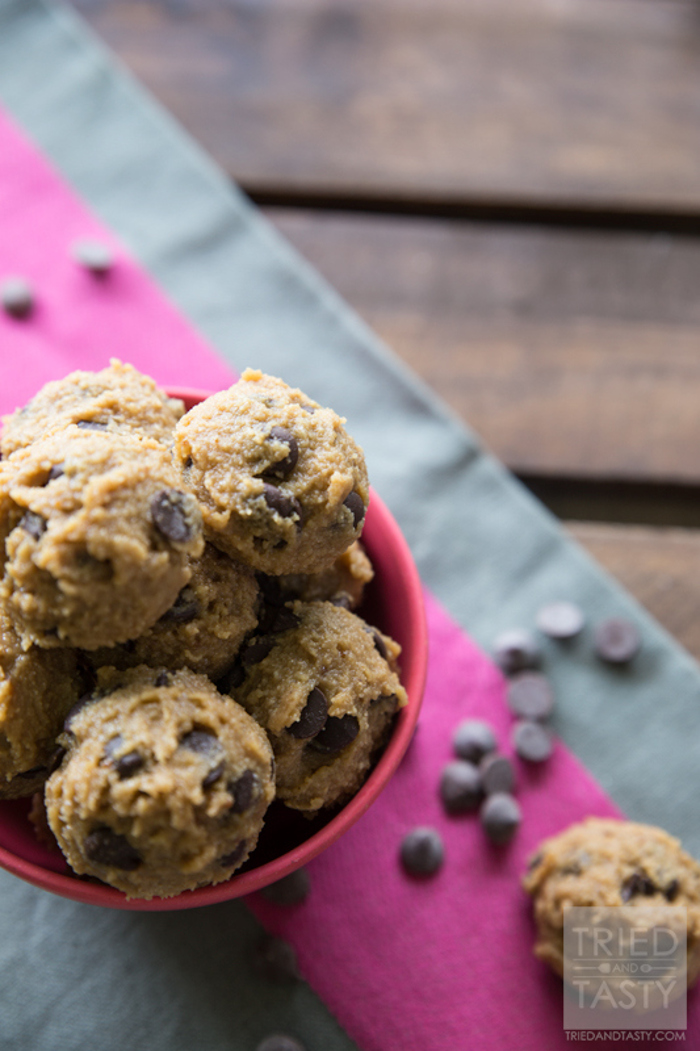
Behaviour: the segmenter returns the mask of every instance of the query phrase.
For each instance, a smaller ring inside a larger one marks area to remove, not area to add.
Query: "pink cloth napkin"
[[[530,955],[534,932],[520,879],[528,856],[540,839],[589,814],[616,815],[616,808],[577,760],[560,744],[548,764],[536,769],[520,763],[518,795],[524,814],[523,826],[511,846],[496,848],[488,843],[475,816],[447,818],[438,801],[437,786],[442,765],[451,758],[450,736],[457,722],[468,716],[489,719],[506,751],[510,724],[501,675],[432,597],[427,596],[431,659],[424,707],[417,735],[397,775],[362,820],[311,865],[312,893],[307,903],[287,910],[255,897],[249,904],[267,927],[295,944],[305,977],[363,1051],[439,1051],[469,1047],[502,1051],[564,1048],[561,983]],[[133,364],[164,384],[219,389],[235,378],[117,239],[90,212],[24,136],[0,112],[0,279],[14,273],[28,278],[37,293],[37,308],[29,320],[13,320],[0,312],[0,412],[9,412],[29,398],[43,383],[77,368],[100,369],[114,356]],[[405,876],[398,863],[398,846],[407,830],[426,823],[440,830],[447,849],[443,870],[431,880],[415,881]],[[117,260],[112,274],[99,279],[78,267],[68,254],[72,241],[92,236],[113,247]],[[690,1010],[689,1046],[700,1046],[700,1013]]]

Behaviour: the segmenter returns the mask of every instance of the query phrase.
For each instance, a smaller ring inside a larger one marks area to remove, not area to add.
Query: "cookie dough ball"
[[[673,903],[687,909],[687,967],[688,985],[696,978],[700,970],[700,865],[682,849],[679,841],[657,827],[611,819],[590,818],[541,843],[530,863],[522,884],[532,897],[538,933],[535,954],[562,976],[564,972],[563,934],[563,915],[565,906],[644,906],[643,922],[648,925],[651,906]]]
[[[5,531],[6,564],[2,590],[8,600],[10,612],[25,645],[72,645],[87,649],[122,642],[141,634],[172,606],[191,574],[187,556],[199,556],[203,549],[200,512],[194,497],[180,489],[166,449],[153,440],[70,428],[64,436],[53,436],[17,452],[0,464],[0,532]]]
[[[244,681],[234,692],[235,697],[268,732],[277,763],[277,795],[289,807],[311,813],[346,801],[362,784],[368,774],[374,753],[385,743],[394,713],[408,701],[395,671],[382,653],[394,663],[401,649],[396,642],[368,627],[357,615],[328,603],[296,603],[291,608],[299,623],[274,637],[271,649],[256,663],[248,663]]]
[[[0,603],[0,800],[32,795],[46,780],[48,769],[65,716],[83,691],[83,678],[74,652],[69,650],[43,650],[35,647],[24,650],[4,605]]]
[[[47,781],[45,793],[49,825],[74,872],[92,875],[136,898],[169,897],[189,889],[226,880],[244,862],[255,847],[267,808],[274,797],[272,752],[264,732],[246,712],[230,698],[222,696],[206,678],[184,670],[173,673],[142,667],[121,672],[103,668],[99,675],[99,689],[113,691],[81,707],[67,719],[67,732],[61,739],[67,750],[60,766]]]
[[[201,504],[207,538],[227,553],[269,574],[312,573],[328,567],[360,534],[369,498],[367,475],[362,451],[344,429],[344,420],[278,379],[248,369],[236,385],[207,399],[185,415],[176,428],[174,455],[185,485],[194,492]]]
[[[359,541],[355,541],[328,569],[314,574],[295,574],[285,575],[278,578],[281,594],[285,600],[299,599],[306,602],[313,601],[329,601],[336,605],[341,605],[348,609],[353,610],[359,606],[362,600],[365,586],[374,578],[374,572],[371,563]]]
[[[47,383],[28,404],[11,415],[4,417],[0,446],[4,457],[72,424],[85,429],[96,429],[112,433],[137,432],[167,444],[171,442],[175,425],[184,412],[184,404],[179,400],[169,398],[150,377],[144,375],[131,366],[112,359],[109,367],[98,372],[76,371],[61,380]]]
[[[141,664],[172,669],[187,667],[212,679],[219,679],[233,663],[246,635],[256,627],[258,620],[259,588],[252,569],[229,558],[212,545],[207,544],[202,558],[190,561],[192,576],[170,608],[140,637],[117,647],[99,649],[87,654],[94,666],[112,665],[118,668],[134,667]]]

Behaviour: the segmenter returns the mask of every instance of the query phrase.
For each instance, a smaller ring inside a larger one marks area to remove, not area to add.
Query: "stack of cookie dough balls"
[[[184,406],[131,366],[114,361],[99,373],[78,372],[45,386],[30,403],[3,421],[0,469],[0,800],[42,793],[49,827],[73,870],[139,898],[166,897],[227,879],[252,855],[272,799],[310,815],[345,803],[364,781],[406,697],[398,675],[399,646],[354,614],[374,571],[358,541],[370,496],[364,457],[339,416],[277,379],[249,369],[238,383],[184,413]]]

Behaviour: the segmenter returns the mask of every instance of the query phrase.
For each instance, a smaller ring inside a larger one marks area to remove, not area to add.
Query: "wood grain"
[[[603,525],[582,522],[568,524],[569,532],[606,568],[623,584],[696,659],[700,660],[700,531],[676,529],[665,530],[631,526]]]
[[[433,0],[429,3],[389,0],[73,0],[95,28],[216,159],[250,191],[259,192],[437,203],[657,211],[661,213],[700,213],[700,8],[691,0]]]
[[[548,229],[274,209],[266,214],[395,350],[400,357],[437,391],[514,471],[525,475],[697,485],[700,481],[700,239],[643,234]],[[675,499],[680,511],[685,500],[682,489]]]

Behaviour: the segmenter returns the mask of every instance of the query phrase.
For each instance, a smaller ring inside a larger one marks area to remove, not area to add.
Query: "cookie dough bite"
[[[315,574],[293,574],[277,577],[281,594],[285,600],[320,601],[328,601],[351,610],[356,609],[361,603],[365,586],[375,577],[371,563],[359,541],[355,541],[330,567]]]
[[[208,679],[185,670],[171,672],[142,667],[125,671],[103,668],[98,675],[98,697],[69,714],[61,741],[67,750],[60,765],[47,781],[45,794],[49,825],[74,872],[94,876],[136,898],[169,897],[189,889],[226,880],[245,861],[256,845],[267,808],[274,797],[273,757],[266,735],[253,719],[229,697],[222,696]]]
[[[5,574],[1,589],[24,645],[71,645],[86,649],[123,642],[142,633],[170,608],[190,577],[189,556],[199,557],[204,547],[199,509],[193,496],[181,490],[166,449],[154,440],[72,428],[64,435],[55,435],[16,452],[0,465],[0,515],[0,533],[5,532]]]
[[[247,369],[239,383],[192,408],[180,421],[175,432],[174,459],[182,474],[183,484],[194,492],[202,507],[206,536],[222,550],[268,574],[313,573],[326,568],[360,535],[369,498],[367,474],[362,451],[344,429],[344,420],[278,379]]]
[[[60,380],[47,383],[28,404],[3,419],[0,447],[3,458],[55,432],[60,432],[72,424],[84,429],[92,429],[116,433],[137,433],[170,445],[177,420],[184,414],[184,405],[180,400],[169,398],[150,377],[144,375],[131,366],[112,358],[109,367],[97,372],[77,371]]]
[[[689,985],[700,972],[700,864],[682,849],[678,841],[659,828],[621,820],[589,818],[544,841],[531,859],[522,885],[532,897],[538,934],[534,953],[560,975],[564,975],[563,917],[566,906],[643,907],[642,921],[648,925],[652,906],[673,904],[685,907],[687,918],[687,979]]]
[[[46,780],[48,769],[65,716],[78,699],[84,687],[84,682],[75,653],[70,650],[23,649],[5,606],[0,602],[0,800],[31,796]]]
[[[244,639],[258,624],[259,588],[252,569],[228,557],[210,544],[206,544],[202,558],[190,560],[191,579],[180,592],[172,606],[141,636],[117,647],[101,648],[86,654],[94,666],[112,665],[118,668],[134,667],[140,664],[175,669],[185,667],[214,679],[220,678],[233,663]]]
[[[386,741],[394,713],[408,701],[397,674],[380,650],[394,663],[401,649],[396,642],[365,625],[355,614],[326,602],[295,603],[290,607],[298,623],[275,636],[262,658],[244,663],[245,679],[233,692],[242,705],[268,732],[277,764],[277,796],[289,807],[310,813],[344,802],[362,786],[376,752]]]

